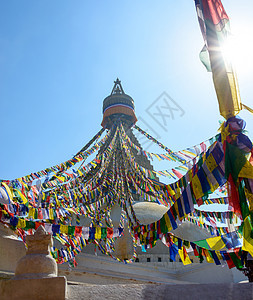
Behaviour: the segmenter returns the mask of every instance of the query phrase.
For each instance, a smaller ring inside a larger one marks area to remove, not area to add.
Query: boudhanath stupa
[[[176,151],[165,145],[139,126],[135,111],[135,103],[132,97],[125,93],[121,82],[117,77],[110,95],[103,100],[101,129],[76,154],[66,161],[15,179],[0,179],[0,270],[5,278],[20,279],[13,276],[17,263],[24,281],[36,274],[36,266],[29,265],[33,271],[26,273],[25,267],[20,266],[20,258],[26,256],[25,261],[32,261],[33,254],[51,262],[55,272],[44,272],[51,277],[57,277],[56,262],[60,276],[65,276],[70,284],[128,284],[132,283],[173,284],[225,284],[238,283],[245,280],[244,272],[253,282],[253,267],[250,263],[253,256],[253,228],[252,211],[253,189],[253,152],[252,143],[245,132],[246,122],[238,116],[242,109],[253,110],[241,103],[236,75],[231,62],[222,52],[222,47],[230,34],[229,19],[220,1],[195,0],[197,14],[205,45],[200,56],[207,70],[212,72],[212,77],[221,115],[224,119],[214,136],[209,139]],[[141,145],[139,134],[157,146],[158,152],[150,152]],[[155,159],[174,164],[171,168],[156,170],[153,163]],[[163,183],[162,176],[170,178],[172,183]],[[39,285],[44,275],[37,272]],[[39,249],[38,244],[42,244],[43,250]]]

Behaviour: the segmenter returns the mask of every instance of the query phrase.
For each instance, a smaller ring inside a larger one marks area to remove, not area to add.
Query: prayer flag
[[[221,263],[215,251],[210,250],[209,252],[212,258],[216,265],[221,265]]]
[[[173,243],[172,243],[169,248],[170,258],[171,260],[176,261],[176,256],[178,253],[178,247]]]
[[[60,225],[60,231],[61,233],[68,234],[68,226],[66,225]]]
[[[199,22],[202,33],[205,43],[205,45],[200,54],[200,58],[208,71],[212,71],[213,79],[214,84],[219,104],[220,114],[226,119],[236,115],[242,108],[236,75],[233,69],[232,64],[228,57],[224,55],[224,50],[223,50],[230,35],[229,19],[220,0],[195,0],[195,4]]]
[[[192,263],[184,246],[180,249],[178,249],[178,252],[181,259],[184,265],[187,265]]]
[[[86,241],[87,240],[89,239],[89,227],[82,227],[82,231],[83,237]]]
[[[101,239],[101,227],[96,227],[95,235],[95,239]]]
[[[208,244],[212,250],[220,250],[225,247],[225,245],[221,237],[219,236],[215,237],[214,237],[206,239],[206,240]]]
[[[200,247],[207,249],[209,249],[209,244],[208,246],[207,240],[201,240],[199,241],[195,241],[194,243]]]
[[[214,261],[211,255],[207,249],[203,249],[204,256],[205,256],[208,263],[214,263]]]
[[[248,251],[253,258],[253,239],[251,237],[252,230],[252,226],[250,221],[250,217],[248,217],[244,220],[243,231],[243,243],[242,250]]]
[[[26,226],[26,221],[23,219],[19,218],[18,220],[17,227],[20,228],[25,228]]]

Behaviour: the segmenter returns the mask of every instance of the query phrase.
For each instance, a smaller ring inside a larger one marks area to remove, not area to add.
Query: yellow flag
[[[179,218],[179,216],[178,204],[177,200],[174,204],[174,208],[176,212],[176,214]],[[183,218],[182,216],[181,220]]]
[[[65,177],[61,176],[54,176],[62,182],[66,181],[65,180]]]
[[[193,178],[193,171],[191,168],[187,173],[189,177],[189,181],[191,182]]]
[[[245,165],[242,168],[240,172],[238,177],[253,179],[253,167],[249,161],[246,161]]]
[[[83,176],[83,174],[78,168],[77,170],[78,174],[81,176]]]
[[[178,180],[175,184],[176,184],[176,191],[175,195],[177,199],[179,198],[181,194],[181,191]]]
[[[61,233],[68,234],[68,226],[66,225],[60,225],[60,231]]]
[[[246,187],[245,190],[245,194],[247,199],[249,203],[249,207],[250,211],[253,211],[253,195]]]
[[[205,162],[210,172],[212,172],[217,166],[217,164],[212,154],[212,152],[208,157]]]
[[[192,185],[194,194],[196,199],[198,199],[202,197],[204,195],[200,181],[197,175],[197,174],[193,177],[192,181]]]
[[[178,250],[179,255],[184,265],[187,265],[192,263],[187,252],[186,251],[186,250],[183,246],[182,248]]]
[[[220,114],[226,119],[236,115],[242,108],[236,74],[235,72],[229,55],[225,55],[223,48],[228,42],[228,38],[231,34],[229,24],[229,18],[220,0],[212,1],[207,0],[203,1],[195,1],[199,22],[205,42],[205,46],[209,54],[202,53],[201,59],[207,69],[212,71],[213,79],[214,84],[219,104]]]
[[[26,221],[23,219],[19,218],[18,221],[17,228],[25,228],[26,226]]]
[[[96,239],[101,239],[101,227],[96,227],[95,238]]]
[[[29,209],[28,218],[30,218],[34,219],[35,212],[35,208],[32,207]]]
[[[205,256],[208,263],[214,263],[214,261],[210,254],[208,250],[203,248],[204,256]]]
[[[168,215],[167,212],[164,214],[166,225],[168,228],[168,232],[172,230],[172,226]]]
[[[206,239],[206,240],[208,244],[212,250],[220,250],[225,247],[225,245],[221,237],[219,236],[215,237],[214,237]]]
[[[54,220],[54,217],[53,210],[51,207],[49,210],[49,218],[50,220]]]
[[[24,195],[18,190],[16,190],[21,198],[23,202],[23,204],[26,204],[28,201]]]
[[[5,189],[8,194],[9,197],[12,202],[13,199],[13,194],[10,189],[8,185],[4,182],[2,182],[2,186],[3,185]]]
[[[246,219],[245,217],[243,228],[243,243],[242,250],[248,251],[253,258],[253,239],[251,237],[252,227],[250,222],[250,218],[249,215]]]

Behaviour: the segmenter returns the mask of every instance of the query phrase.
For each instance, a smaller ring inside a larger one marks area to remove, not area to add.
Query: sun
[[[232,63],[234,69],[239,73],[245,75],[251,72],[252,70],[252,60],[250,54],[252,52],[253,46],[253,39],[250,39],[248,35],[246,36],[243,32],[238,35],[230,35],[226,40],[222,47],[222,52],[225,59],[226,60]]]
[[[240,49],[240,45],[236,39],[235,36],[231,35],[225,40],[225,41],[221,48],[222,48],[222,52],[224,59],[228,61],[228,62],[232,62],[233,64],[237,64],[238,62],[239,55]]]

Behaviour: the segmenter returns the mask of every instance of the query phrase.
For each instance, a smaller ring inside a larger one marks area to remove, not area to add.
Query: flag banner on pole
[[[213,79],[214,84],[219,104],[220,114],[226,119],[234,116],[239,113],[242,108],[236,74],[233,68],[232,63],[228,56],[224,54],[224,50],[228,41],[230,34],[229,19],[220,0],[195,0],[196,9],[200,26],[204,40],[205,45],[200,54],[200,58],[208,71],[212,71]]]

